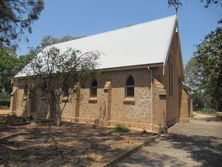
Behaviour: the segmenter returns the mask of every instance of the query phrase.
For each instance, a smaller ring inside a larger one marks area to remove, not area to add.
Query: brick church
[[[166,131],[166,129],[179,121],[187,121],[188,123],[191,109],[191,103],[188,94],[188,89],[183,85],[184,77],[184,73],[177,16],[171,16],[159,19],[107,32],[81,38],[53,45],[55,47],[63,51],[68,47],[86,52],[97,50],[103,53],[98,60],[100,65],[97,70],[101,73],[99,78],[92,80],[88,80],[85,87],[80,89],[82,97],[80,103],[74,99],[68,102],[66,107],[62,115],[63,120],[79,123],[100,124],[104,126],[110,126],[123,125],[131,129],[145,130],[149,131],[158,132]],[[47,99],[41,96],[40,90],[35,90],[35,96],[30,96],[28,92],[29,86],[29,78],[21,70],[13,79],[13,89],[11,99],[11,109],[14,114],[19,115],[23,115],[28,109],[33,118],[40,118],[45,119],[48,111]],[[29,102],[30,107],[26,108]]]

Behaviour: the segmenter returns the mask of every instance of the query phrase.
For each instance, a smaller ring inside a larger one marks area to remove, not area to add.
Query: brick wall
[[[191,106],[190,102],[191,102],[185,90],[182,90],[181,104],[180,109],[180,121],[183,122],[189,122],[189,119],[191,111]]]
[[[183,78],[180,73],[180,59],[178,55],[179,54],[177,38],[176,34],[175,33],[171,47],[171,49],[169,53],[169,57],[167,62],[165,65],[166,70],[165,71],[163,78],[163,80],[167,94],[166,101],[166,120],[167,126],[170,126],[177,122],[178,122],[180,113],[180,107],[181,93],[182,89],[181,84],[182,78]],[[171,78],[171,82],[170,80]]]
[[[92,123],[104,122],[104,124],[114,126],[120,124],[127,126],[130,128],[138,128],[143,129],[150,130],[151,116],[151,111],[150,72],[146,69],[139,69],[135,70],[120,71],[108,72],[102,72],[98,77],[98,81],[97,98],[90,98],[90,82],[86,83],[84,88],[80,88],[81,100],[79,104],[78,104],[74,95],[70,101],[67,104],[62,116],[64,120]],[[47,112],[49,111],[46,99],[41,97],[41,91],[36,89],[35,93],[35,97],[28,98],[24,98],[24,89],[25,80],[19,80],[14,82],[14,87],[17,87],[19,92],[18,105],[16,113],[19,115],[24,115],[24,113],[27,113],[28,106],[32,108],[31,113],[33,117],[47,118]],[[125,88],[126,80],[131,74],[134,78],[135,84],[135,98],[125,98]],[[108,89],[109,90],[105,90],[105,86],[108,81],[110,85]]]

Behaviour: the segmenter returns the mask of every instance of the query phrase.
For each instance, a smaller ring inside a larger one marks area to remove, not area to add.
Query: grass
[[[118,125],[111,131],[114,133],[120,133],[125,132],[129,132],[129,129],[128,128],[123,126],[124,125]]]
[[[196,112],[202,114],[215,114],[218,112],[215,110],[210,108],[206,108],[201,110],[195,111]]]
[[[0,109],[5,110],[10,109],[10,107],[9,106],[1,105],[0,104]]]

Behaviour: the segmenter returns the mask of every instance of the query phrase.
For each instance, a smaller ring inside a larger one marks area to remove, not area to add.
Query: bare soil
[[[193,119],[196,120],[203,120],[208,122],[211,121],[222,121],[222,113],[220,112],[211,113],[197,112],[193,112]]]
[[[11,111],[8,109],[0,109],[0,115],[4,115],[11,114]]]
[[[69,123],[65,122],[59,127],[54,126],[47,122],[41,122],[35,123],[24,120],[26,119],[6,116],[0,116],[0,166],[73,166],[81,167],[88,166],[103,166],[112,160],[127,152],[129,150],[143,143],[154,134],[133,131],[122,133],[113,133],[111,128],[97,127],[90,125]]]

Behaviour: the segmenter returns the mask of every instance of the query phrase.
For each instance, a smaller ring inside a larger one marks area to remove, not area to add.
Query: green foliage
[[[60,38],[56,38],[50,35],[48,35],[43,38],[38,46],[34,48],[31,48],[29,52],[25,55],[21,55],[20,58],[22,62],[23,62],[22,67],[26,67],[24,66],[26,65],[36,56],[37,56],[38,53],[47,46],[48,46],[59,43],[71,40],[76,39],[76,37],[74,37],[67,35]]]
[[[67,35],[60,38],[57,38],[50,35],[48,35],[46,36],[42,39],[40,43],[36,48],[32,48],[30,54],[36,53],[34,54],[36,54],[40,52],[41,50],[47,46],[48,46],[59,43],[64,42],[75,39],[77,38]]]
[[[10,95],[6,92],[1,92],[0,95],[0,101],[10,101]]]
[[[216,110],[222,110],[222,28],[217,28],[217,29],[206,36],[204,40],[201,44],[197,46],[197,50],[195,54],[195,56],[200,67],[201,65],[202,69],[202,77],[201,84],[203,91],[204,89],[203,93],[204,95],[208,95],[210,98],[211,105],[215,107]]]
[[[58,48],[52,47],[48,49],[43,49],[40,54],[34,57],[28,66],[29,69],[24,68],[22,72],[26,72],[27,76],[31,76],[36,75],[36,83],[29,83],[29,88],[33,87],[40,88],[44,87],[44,91],[46,94],[47,100],[49,104],[50,108],[50,115],[53,120],[55,120],[57,125],[60,125],[61,115],[66,105],[67,99],[77,91],[78,96],[78,89],[79,85],[85,81],[96,67],[97,65],[97,60],[99,56],[99,52],[91,52],[81,53],[81,51],[70,49],[65,50],[67,51],[61,52]],[[61,97],[66,93],[66,99],[62,105],[61,102]]]
[[[10,102],[8,101],[0,101],[0,109],[9,109],[10,105]]]
[[[204,108],[210,107],[209,106],[209,95],[208,97],[205,93],[204,95],[205,88],[204,90],[202,83],[203,83],[203,68],[202,66],[198,64],[196,57],[192,57],[185,67],[185,83],[191,88],[191,92],[193,104],[194,111],[201,110]]]
[[[17,46],[16,45],[15,40],[22,34],[24,34],[27,30],[30,34],[31,32],[31,25],[34,21],[38,19],[40,14],[44,7],[44,1],[42,0],[0,0],[0,48],[5,47]]]
[[[222,110],[222,67],[222,28],[218,28],[207,35],[201,44],[197,46],[197,49],[193,57],[186,66],[185,71],[185,81],[192,89],[193,106],[195,110],[201,110],[205,109],[212,108],[216,110]]]
[[[118,125],[111,131],[114,133],[120,133],[125,132],[129,132],[129,129],[128,128],[123,126],[124,125]]]
[[[201,92],[200,86],[202,78],[201,72],[202,74],[202,70],[201,66],[199,66],[196,58],[194,57],[192,57],[185,67],[185,81],[192,89],[192,93],[196,92],[195,93],[195,94],[199,93],[200,90]]]
[[[4,92],[0,92],[0,109],[8,109],[10,106],[10,95],[8,93]]]
[[[215,114],[216,112],[216,110],[212,108],[203,108],[203,109],[198,112],[200,112],[210,114]]]
[[[21,67],[22,61],[18,57],[11,55],[8,53],[7,49],[2,49],[1,47],[0,52],[0,93],[6,92],[9,95],[11,92],[11,79],[20,69],[20,65]]]

